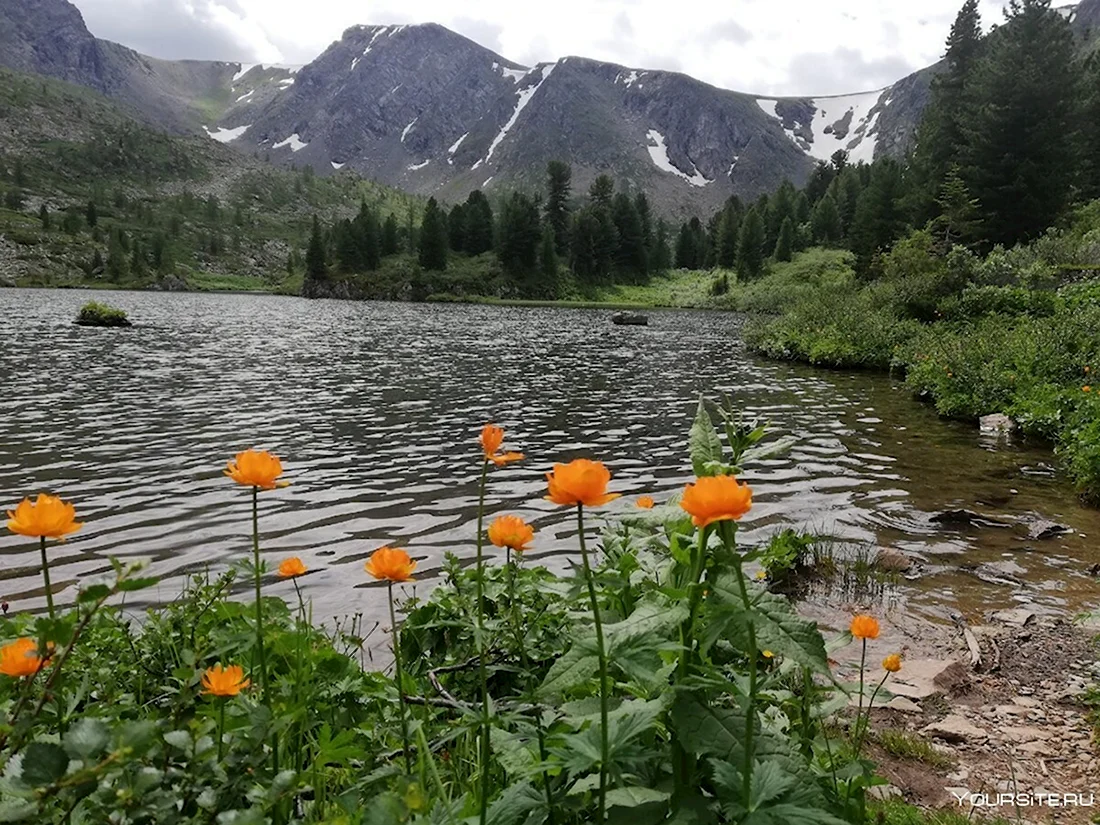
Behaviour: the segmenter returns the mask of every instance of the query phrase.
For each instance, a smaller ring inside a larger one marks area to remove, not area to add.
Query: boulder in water
[[[635,325],[644,326],[648,325],[648,316],[639,313],[629,312],[617,312],[612,317],[612,323],[618,325]]]

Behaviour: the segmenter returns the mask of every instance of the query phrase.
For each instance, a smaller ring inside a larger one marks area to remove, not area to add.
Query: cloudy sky
[[[552,0],[479,0],[467,4],[450,0],[75,0],[93,33],[157,57],[212,59],[243,62],[307,63],[352,24],[439,22],[524,65],[575,54],[621,63],[631,67],[682,71],[720,87],[765,94],[818,95],[877,89],[937,59],[961,0]],[[985,25],[1001,21],[1002,1],[981,0]]]

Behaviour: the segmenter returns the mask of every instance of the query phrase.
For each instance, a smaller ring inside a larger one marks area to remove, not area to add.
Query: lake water
[[[1100,586],[1087,569],[1099,561],[1100,513],[1080,507],[1048,451],[1017,446],[998,449],[969,425],[943,422],[886,376],[819,371],[748,356],[739,339],[740,316],[720,313],[653,312],[649,327],[614,327],[607,311],[315,301],[264,296],[0,289],[0,503],[11,508],[25,495],[48,490],[74,502],[86,528],[50,552],[59,602],[72,601],[77,580],[106,572],[108,556],[149,558],[162,583],[144,598],[167,601],[179,592],[184,575],[246,557],[250,551],[249,494],[221,475],[227,460],[244,447],[264,447],[282,456],[291,487],[261,495],[264,556],[271,563],[298,554],[311,570],[300,582],[319,619],[361,612],[373,621],[385,612],[383,591],[367,579],[361,565],[373,549],[390,542],[405,546],[419,560],[423,593],[446,551],[472,557],[479,458],[476,435],[488,419],[507,429],[506,447],[527,452],[528,460],[491,473],[491,512],[517,512],[536,523],[535,559],[561,566],[576,546],[571,514],[542,500],[551,463],[585,455],[608,463],[616,492],[667,497],[690,479],[686,436],[699,394],[730,393],[740,408],[801,439],[790,453],[746,474],[756,497],[741,538],[757,543],[784,526],[812,529],[857,542],[900,548],[921,560],[921,576],[901,583],[894,595],[907,609],[939,620],[958,609],[977,622],[984,611],[1026,602],[1072,612],[1100,602]],[[44,606],[34,543],[6,533],[0,538],[1,595],[16,610]],[[932,513],[962,506],[1010,520],[1042,517],[1070,525],[1075,533],[1045,541],[1028,540],[1025,528],[943,528],[929,521]],[[91,297],[122,307],[138,325],[130,330],[81,329],[70,322]],[[294,597],[291,583],[272,581],[268,591]],[[609,515],[634,506],[628,497],[604,509]]]

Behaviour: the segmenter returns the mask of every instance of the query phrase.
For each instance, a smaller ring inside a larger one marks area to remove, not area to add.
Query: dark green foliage
[[[125,311],[105,304],[93,301],[85,304],[79,312],[76,323],[82,326],[111,327],[127,327],[131,326]]]
[[[559,256],[568,253],[570,226],[571,166],[561,161],[551,161],[547,168],[547,197],[545,207],[546,220],[554,234],[555,248]]]
[[[472,255],[478,255],[490,251],[494,248],[493,218],[493,210],[488,200],[480,190],[472,190],[468,196],[462,211],[464,227],[463,250]]]
[[[426,206],[420,230],[419,249],[419,262],[424,269],[439,271],[445,270],[447,266],[447,250],[448,240],[446,218],[435,199],[431,197]]]
[[[554,230],[547,222],[543,227],[539,250],[539,263],[540,285],[544,293],[551,298],[559,293],[559,265],[556,247],[556,235]]]
[[[391,212],[387,217],[383,227],[382,236],[382,255],[386,256],[395,254],[399,251],[398,234],[398,228],[396,216]]]
[[[85,218],[88,228],[96,228],[98,224],[98,210],[94,201],[89,201],[85,213]]]
[[[40,206],[39,213],[39,218],[41,226],[44,231],[49,231],[51,228],[51,218],[49,210],[46,204],[44,203]]]
[[[592,203],[598,209],[609,210],[611,209],[615,186],[612,178],[607,175],[599,175],[593,182],[590,188],[589,195]]]
[[[961,174],[973,197],[981,203],[984,215],[984,236],[994,243],[1012,244],[1035,237],[1058,218],[1067,205],[1077,171],[1075,131],[1078,109],[1078,67],[1074,62],[1074,40],[1068,23],[1063,16],[1051,10],[1049,0],[1012,0],[1006,12],[1006,22],[991,39],[967,86],[967,96],[973,102],[962,125],[966,145]]]
[[[327,279],[327,266],[325,246],[321,231],[318,217],[314,214],[311,233],[306,255],[306,268],[305,277],[307,281],[320,282]]]
[[[500,240],[498,255],[505,272],[514,277],[518,278],[535,272],[538,259],[538,249],[542,234],[538,207],[531,198],[521,193],[513,193],[501,211],[500,230]]]
[[[8,209],[15,211],[19,211],[23,208],[25,201],[25,195],[22,189],[17,186],[9,189],[5,192],[4,201],[4,206]]]
[[[668,240],[669,227],[663,219],[658,221],[652,253],[652,269],[657,272],[664,272],[673,266],[672,254]]]
[[[781,225],[774,252],[775,260],[779,262],[788,262],[792,260],[795,233],[793,221],[788,216]]]
[[[612,218],[616,231],[617,244],[614,258],[616,268],[633,280],[643,280],[648,272],[648,253],[645,241],[645,234],[641,219],[633,200],[624,193],[619,193],[614,196],[612,208]]]
[[[753,206],[747,213],[741,225],[738,246],[738,273],[744,278],[752,278],[757,276],[761,273],[765,256],[764,246],[766,242],[765,226],[757,207]]]
[[[1082,170],[1081,185],[1085,195],[1091,198],[1100,198],[1100,49],[1093,52],[1086,64],[1082,87],[1086,91],[1080,117],[1081,128]]]
[[[944,253],[956,244],[967,244],[974,238],[979,226],[979,202],[970,196],[969,190],[960,175],[957,166],[953,166],[947,171],[937,199],[939,215],[932,221],[931,227]]]
[[[835,200],[831,197],[823,197],[814,209],[811,222],[812,237],[814,242],[826,246],[833,246],[840,243],[843,233],[839,212]]]
[[[857,269],[861,272],[867,272],[875,255],[884,250],[903,234],[906,224],[905,214],[903,210],[904,192],[901,166],[894,160],[887,158],[873,163],[870,184],[860,193],[850,233],[850,245],[857,257]]]
[[[465,229],[464,208],[463,204],[458,204],[451,209],[447,219],[449,246],[452,251],[459,252],[464,251],[465,235]]]
[[[685,269],[694,269],[702,267],[704,262],[706,243],[705,232],[698,218],[694,217],[682,225],[678,236],[675,254],[675,267]]]

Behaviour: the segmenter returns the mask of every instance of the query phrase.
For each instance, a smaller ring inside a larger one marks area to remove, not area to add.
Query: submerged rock
[[[1016,422],[1008,416],[1002,414],[983,415],[979,420],[980,431],[984,433],[1001,434],[1009,434],[1015,431],[1017,426]]]
[[[909,570],[913,567],[913,562],[906,554],[898,550],[891,548],[883,548],[878,553],[873,564],[878,570],[888,572],[905,572]]]
[[[648,316],[639,313],[629,312],[617,312],[612,317],[612,323],[618,325],[637,325],[644,326],[648,325]]]

